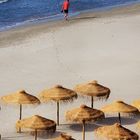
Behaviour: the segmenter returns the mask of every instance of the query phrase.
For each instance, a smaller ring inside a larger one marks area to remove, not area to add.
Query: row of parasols
[[[140,100],[137,100],[133,102],[133,106],[126,103],[122,101],[117,101],[105,106],[100,110],[96,109],[93,108],[93,104],[94,100],[99,99],[108,99],[110,94],[110,89],[104,86],[97,83],[97,81],[93,81],[84,84],[80,84],[76,86],[75,86],[74,90],[68,89],[58,85],[52,88],[43,90],[39,95],[39,98],[36,97],[25,92],[24,90],[1,97],[1,101],[7,104],[19,104],[20,108],[20,114],[19,119],[16,124],[17,131],[20,133],[22,128],[26,128],[33,129],[34,131],[35,136],[35,140],[37,140],[38,131],[39,132],[44,131],[55,132],[56,130],[56,125],[59,125],[59,107],[60,102],[65,102],[72,101],[75,99],[77,99],[78,95],[85,96],[90,96],[91,98],[91,107],[85,106],[87,105],[82,105],[78,108],[77,108],[67,111],[65,116],[67,121],[76,122],[77,122],[81,123],[83,127],[82,134],[82,139],[85,140],[85,124],[89,122],[94,122],[98,120],[106,118],[104,113],[118,113],[118,117],[119,123],[117,123],[111,126],[102,126],[98,128],[94,131],[99,136],[107,137],[109,139],[116,139],[121,140],[119,139],[131,140],[129,139],[138,140],[138,137],[139,138],[137,134],[121,126],[121,114],[125,115],[135,115],[139,114],[140,106]],[[40,100],[41,101],[46,103],[50,101],[55,101],[57,104],[57,123],[54,121],[43,117],[38,115],[35,115],[29,118],[22,119],[22,105],[29,104],[40,104]],[[70,136],[65,134],[62,134],[57,138],[53,140],[75,140]],[[140,127],[140,122],[139,121],[136,125]]]

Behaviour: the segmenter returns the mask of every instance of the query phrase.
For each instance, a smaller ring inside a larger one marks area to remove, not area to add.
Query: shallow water
[[[51,18],[54,16],[54,18],[62,18],[61,9],[61,7],[63,0],[0,0],[0,30],[28,23],[37,21],[44,20]],[[71,0],[70,3],[70,12],[71,14],[86,10],[93,9],[97,9],[117,6],[119,5],[133,3],[140,2],[140,0]]]

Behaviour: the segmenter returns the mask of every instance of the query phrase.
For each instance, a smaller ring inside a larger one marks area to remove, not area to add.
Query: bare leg
[[[65,13],[65,17],[64,15],[65,20],[68,20],[68,13]]]

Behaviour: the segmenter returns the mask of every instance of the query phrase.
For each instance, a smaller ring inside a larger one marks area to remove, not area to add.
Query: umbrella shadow
[[[57,131],[54,133],[50,132],[52,133],[50,133],[46,131],[47,132],[43,131],[42,132],[38,132],[38,136],[36,137],[43,139],[49,139],[54,138],[59,136],[62,132],[58,131]],[[28,132],[24,132],[22,133],[26,135],[12,136],[7,137],[9,136],[6,137],[2,137],[2,140],[15,140],[19,138],[23,138],[22,137],[24,138],[25,136],[25,139],[30,136],[34,137],[34,133],[33,135],[34,131],[30,131]]]
[[[39,138],[44,139],[50,139],[58,137],[62,132],[58,131],[54,132],[56,133],[42,133],[38,135]]]
[[[76,131],[80,131],[81,133],[83,126],[82,128],[82,124],[69,124],[67,127],[72,130]],[[92,131],[100,126],[95,124],[89,123],[91,124],[86,124],[85,126],[85,130],[88,132]]]
[[[100,121],[97,121],[97,124],[104,125],[113,125],[115,123],[119,123],[119,118],[117,117],[108,117]],[[122,117],[121,118],[121,124],[124,125],[130,125],[135,123],[138,121],[134,118]]]
[[[135,119],[140,120],[140,114],[136,114],[138,115],[134,116]]]
[[[26,136],[10,136],[8,137],[3,137],[0,139],[5,140],[14,140],[18,138],[24,137],[28,137]]]

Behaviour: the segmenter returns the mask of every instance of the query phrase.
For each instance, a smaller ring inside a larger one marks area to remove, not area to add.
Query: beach
[[[59,84],[71,89],[77,84],[95,80],[111,89],[111,93],[109,99],[106,101],[96,101],[93,106],[98,109],[107,104],[117,100],[122,100],[127,103],[131,104],[134,99],[139,99],[140,87],[139,89],[140,79],[140,36],[140,5],[135,5],[117,8],[104,12],[84,13],[76,17],[71,17],[70,21],[59,21],[27,26],[9,30],[9,31],[0,32],[0,81],[1,85],[0,94],[2,96],[18,90],[25,89],[29,93],[37,96],[43,89],[52,87]],[[28,140],[35,139],[31,135],[23,133],[19,134],[16,134],[15,123],[18,119],[19,113],[19,107],[7,106],[1,104],[0,127],[0,132],[4,140]],[[89,99],[79,98],[72,103],[62,104],[60,106],[60,121],[61,125],[57,128],[56,134],[52,136],[54,138],[62,132],[65,132],[71,135],[77,140],[81,140],[82,135],[81,133],[82,127],[79,125],[70,125],[70,123],[66,121],[64,115],[67,110],[78,107],[82,104],[90,105]],[[55,112],[56,104],[54,103],[49,103],[47,104],[42,104],[36,107],[25,106],[23,113],[23,117],[29,117],[36,114],[43,116],[50,119],[56,120],[56,110]],[[86,140],[98,139],[97,138],[92,131],[99,125],[110,124],[116,121],[112,118],[87,126]],[[131,130],[137,132],[135,123],[137,122],[138,118],[132,119],[124,119],[122,124]],[[51,137],[46,136],[44,137],[39,137],[38,140],[51,139]]]

